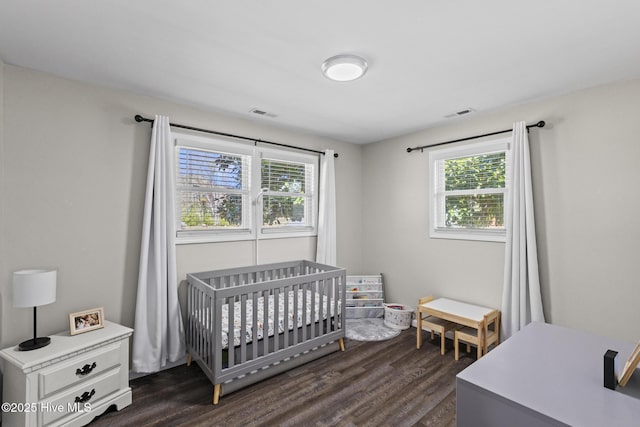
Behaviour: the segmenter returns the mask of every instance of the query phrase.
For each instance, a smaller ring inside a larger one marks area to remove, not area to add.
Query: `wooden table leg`
[[[484,322],[481,322],[479,326],[478,333],[477,354],[477,358],[478,360],[482,357],[484,350],[486,347],[486,338],[484,332]]]

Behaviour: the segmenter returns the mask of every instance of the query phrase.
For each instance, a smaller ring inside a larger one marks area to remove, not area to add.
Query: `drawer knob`
[[[92,389],[91,392],[85,392],[80,396],[76,396],[75,399],[75,403],[84,403],[89,401],[95,393],[95,389]]]
[[[90,365],[88,364],[84,365],[82,369],[79,369],[79,367],[76,371],[76,375],[78,375],[82,376],[87,375],[92,372],[93,369],[97,366],[96,362],[94,362]]]

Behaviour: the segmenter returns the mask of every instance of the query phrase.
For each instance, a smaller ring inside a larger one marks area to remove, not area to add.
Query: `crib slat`
[[[248,295],[244,294],[240,296],[241,312],[240,338],[240,359],[239,363],[243,363],[246,362],[246,345],[247,347],[246,338],[246,327],[247,329],[246,320],[246,306],[247,296]]]
[[[322,314],[322,290],[320,285],[321,281],[317,281],[312,284],[312,289],[314,294],[313,299],[314,303],[312,316],[314,316],[314,336],[321,336],[322,334],[321,330]]]
[[[205,355],[206,365],[212,369],[216,360],[222,360],[219,358],[215,357],[217,351],[221,346],[221,329],[219,329],[216,334],[204,334],[204,339],[201,344],[202,346],[202,353]],[[221,308],[216,308],[214,304],[214,298],[210,295],[208,293],[202,292],[201,296],[202,306],[202,312],[205,319],[203,324],[206,325],[206,331],[215,331],[214,326],[216,323],[214,320],[216,314],[220,312]]]
[[[308,283],[304,283],[302,286],[303,293],[302,302],[302,342],[307,341],[307,329],[306,325],[308,324],[307,305],[307,298],[309,289],[308,288]]]
[[[289,334],[290,322],[291,314],[289,305],[290,297],[290,287],[284,287],[284,296],[283,294],[284,302],[283,325],[284,331],[284,335],[283,344],[284,348],[289,348]]]
[[[279,298],[280,296],[278,287],[273,292],[273,308],[274,306],[273,315],[270,317],[273,319],[274,329],[274,341],[273,352],[277,352],[279,349],[279,320],[280,316],[279,307]]]
[[[332,277],[327,280],[328,294],[327,308],[328,312],[327,315],[328,323],[327,328],[328,326],[328,332],[334,331],[333,323],[334,317],[336,313],[335,308],[336,300],[334,286],[334,281]]]
[[[331,323],[331,314],[332,310],[331,303],[332,305],[331,288],[331,279],[325,279],[324,283],[325,295],[326,302],[325,303],[326,320],[325,333],[329,333],[331,330],[330,321]]]
[[[214,332],[211,344],[213,355],[211,359],[214,369],[214,374],[217,376],[222,374],[222,357],[220,357],[222,351],[221,346],[222,333],[221,316],[223,303],[222,299],[211,299],[211,311],[207,321],[209,330],[213,330]]]
[[[253,291],[252,296],[252,358],[253,360],[257,359],[258,355],[258,318],[257,314],[258,310],[258,293]]]
[[[325,300],[326,298],[324,309],[324,313],[326,313],[325,320],[326,318],[325,327],[325,334],[331,333],[331,326],[332,306],[331,306],[333,302],[332,298],[331,285],[331,278],[328,279],[324,279],[324,285],[323,285],[325,292]]]
[[[202,329],[207,328],[206,318],[204,315],[204,311],[205,309],[203,300],[204,296],[202,292],[197,288],[195,296],[196,312],[197,319],[200,323],[201,327],[200,333],[197,338],[195,343],[196,351],[203,359],[205,364],[209,363],[208,359],[206,359],[206,355],[203,350],[203,341],[207,334],[203,333]]]
[[[235,309],[234,298],[226,298],[227,302],[228,310],[228,328],[227,332],[228,340],[228,367],[230,368],[235,365],[235,353],[234,349],[235,345]],[[217,318],[217,323],[221,323],[218,320],[222,318]]]
[[[317,320],[316,305],[316,297],[317,295],[316,290],[317,282],[315,282],[310,284],[311,290],[311,308],[310,306],[311,314],[310,312],[311,320],[310,318],[311,326],[310,337],[311,339],[315,338],[316,334],[316,324]]]
[[[203,330],[207,325],[203,318],[203,313],[202,294],[198,288],[194,288],[194,300],[195,314],[195,318],[198,323],[198,334],[193,338],[195,338],[194,342],[195,352],[202,357],[203,356],[201,340],[201,337],[207,333],[203,334]],[[206,359],[204,363],[207,363]]]
[[[299,306],[300,288],[299,284],[292,285],[293,299],[293,312],[294,318],[293,323],[294,321],[293,328],[293,345],[298,344],[298,320]]]
[[[319,335],[324,335],[326,332],[324,326],[324,321],[325,317],[324,314],[326,311],[328,315],[328,310],[326,310],[326,306],[328,303],[328,301],[325,301],[325,287],[326,283],[324,279],[319,282],[319,308],[318,312],[319,324]]]
[[[339,326],[338,322],[340,318],[340,311],[338,307],[338,301],[340,301],[340,294],[341,296],[339,285],[340,287],[340,280],[336,279],[332,279],[331,281],[333,285],[332,287],[333,291],[333,320],[331,323],[334,331],[338,330],[338,326]],[[341,301],[343,305],[346,302]]]
[[[207,334],[203,333],[202,329],[204,329],[208,326],[204,310],[206,309],[204,305],[204,297],[203,293],[198,290],[195,296],[196,300],[196,308],[197,312],[198,320],[201,326],[201,330],[197,340],[196,341],[196,350],[199,355],[203,358],[205,364],[209,364],[209,360],[206,357],[206,355],[203,350],[203,341]]]
[[[346,309],[346,280],[346,275],[342,275],[339,279],[340,284],[338,290],[340,300],[342,304],[339,313],[340,313],[339,318],[339,323],[340,329],[345,329],[346,313],[345,315]]]
[[[269,290],[265,290],[263,293],[263,352],[263,356],[269,354],[269,341],[268,337],[269,327]]]

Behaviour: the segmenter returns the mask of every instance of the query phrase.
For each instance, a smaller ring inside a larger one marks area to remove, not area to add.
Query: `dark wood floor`
[[[111,411],[94,420],[90,426],[258,426],[455,426],[455,375],[473,362],[473,356],[467,355],[454,362],[452,344],[448,341],[448,350],[444,357],[440,355],[438,342],[427,341],[419,351],[415,344],[415,328],[411,328],[392,340],[377,342],[362,342],[346,340],[346,352],[336,352],[261,382],[222,397],[218,406],[212,406],[212,385],[196,364],[178,367],[131,381],[133,404],[119,412]]]

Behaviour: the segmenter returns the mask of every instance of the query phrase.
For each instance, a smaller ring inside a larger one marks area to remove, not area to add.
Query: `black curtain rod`
[[[417,150],[423,151],[423,149],[454,143],[483,137],[495,135],[512,131],[512,129],[508,129],[484,134],[453,140],[427,145],[410,148],[406,149],[408,153]],[[536,123],[526,126],[527,130],[533,127],[537,127],[541,128],[545,126],[545,121],[540,121]]]
[[[299,150],[316,153],[319,154],[324,155],[325,153],[321,151],[285,144],[270,141],[242,136],[200,128],[178,124],[170,123],[170,126],[189,130],[218,135],[228,137],[250,141],[257,143],[262,143],[284,147]],[[140,115],[135,115],[135,122],[148,122],[153,123],[155,120],[146,118]],[[334,153],[335,158],[339,157],[338,153]]]

